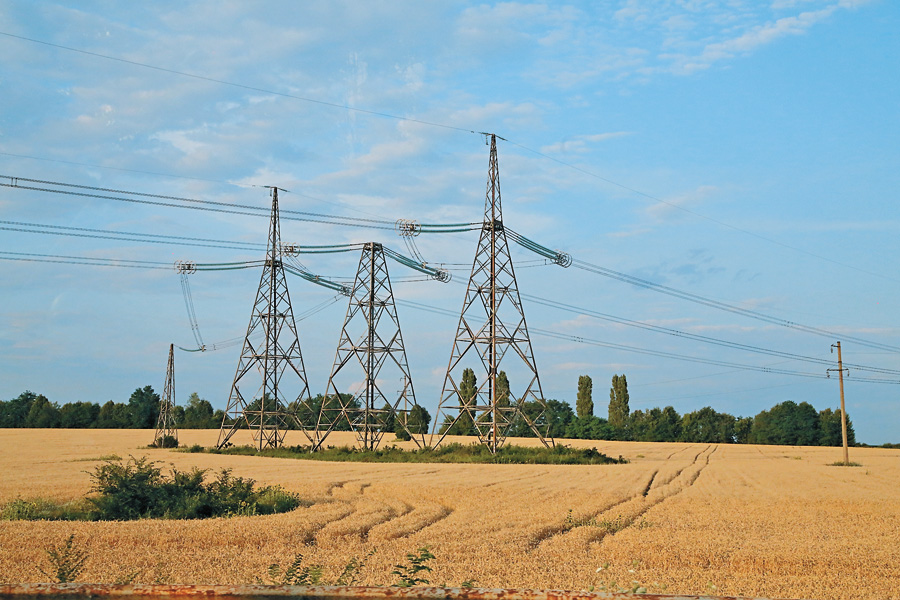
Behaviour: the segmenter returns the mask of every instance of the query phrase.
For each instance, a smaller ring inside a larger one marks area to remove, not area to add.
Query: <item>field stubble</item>
[[[377,549],[361,572],[361,584],[392,584],[391,570],[407,553],[427,545],[435,555],[430,583],[457,586],[469,580],[479,586],[583,589],[640,584],[655,592],[787,597],[900,599],[900,496],[900,451],[854,448],[852,458],[864,466],[845,469],[829,465],[839,458],[839,449],[613,442],[570,442],[631,459],[631,464],[596,466],[324,463],[315,461],[185,453],[143,448],[153,433],[129,430],[0,430],[0,503],[19,497],[76,498],[90,490],[89,472],[103,456],[145,456],[176,468],[228,469],[266,485],[277,484],[302,495],[311,505],[280,515],[192,521],[73,522],[0,522],[0,583],[44,580],[37,567],[47,562],[44,548],[60,545],[71,532],[89,555],[81,580],[107,584],[133,577],[137,583],[242,584],[264,579],[270,563],[287,564],[300,551],[306,564],[322,564],[326,581],[335,579],[349,560]],[[216,431],[181,431],[182,443],[214,445]],[[335,445],[353,440],[333,433]]]

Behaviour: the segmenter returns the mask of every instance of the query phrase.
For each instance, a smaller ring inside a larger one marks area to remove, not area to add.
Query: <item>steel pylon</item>
[[[157,422],[154,443],[163,444],[169,436],[177,442],[177,430],[175,422],[174,405],[174,345],[170,344],[167,367],[167,371],[163,394],[160,403],[160,410]]]
[[[322,444],[329,433],[337,428],[346,427],[356,432],[358,445],[364,450],[376,450],[384,435],[386,427],[392,422],[396,431],[405,431],[419,447],[425,447],[424,431],[416,427],[413,409],[417,406],[383,248],[380,243],[371,242],[364,245],[331,373],[320,412],[318,430],[322,432],[317,446]],[[348,368],[357,363],[362,369],[363,380],[355,379],[356,370]],[[400,385],[399,391],[385,393],[384,388]]]
[[[472,433],[494,453],[501,447],[513,424],[519,429],[527,428],[548,447],[553,445],[545,415],[547,405],[544,399],[507,240],[503,225],[496,143],[497,136],[490,133],[490,158],[483,225],[432,432],[440,436],[434,446],[438,446],[455,427],[469,429],[463,434]],[[471,368],[476,375],[476,391],[465,399],[460,389],[465,368]],[[506,380],[501,374],[501,364],[509,380],[510,390],[504,384],[498,387],[498,380]]]
[[[267,253],[256,298],[220,431],[217,447],[221,448],[227,444],[237,430],[245,427],[251,430],[255,446],[259,449],[281,446],[287,429],[299,429],[305,434],[311,445],[315,445],[314,417],[310,405],[309,391],[293,312],[281,257],[278,188],[271,188],[272,208]],[[255,374],[259,375],[261,383],[257,386]]]

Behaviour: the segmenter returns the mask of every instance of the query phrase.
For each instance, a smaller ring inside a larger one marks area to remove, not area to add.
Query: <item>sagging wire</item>
[[[199,348],[195,349],[191,349],[175,346],[181,350],[188,352],[212,352],[229,348],[242,344],[247,338],[243,336],[228,339],[213,343],[204,345],[202,350]],[[319,304],[308,309],[295,317],[295,322],[299,322],[311,317],[320,312],[328,308],[342,299],[342,295],[338,294]],[[251,335],[250,339],[254,341],[263,337],[263,332],[260,330]]]
[[[348,286],[326,279],[323,277],[309,272],[309,271],[282,264],[285,271],[293,275],[298,276],[310,282],[321,286],[349,297],[353,291]]]
[[[508,237],[521,246],[539,255],[564,268],[567,268],[572,265],[573,259],[568,253],[548,248],[508,228],[504,228]]]
[[[183,297],[188,317],[191,330],[197,345],[197,351],[201,352],[205,351],[205,346],[200,332],[188,279],[187,275],[196,272],[196,268],[193,263],[182,261],[178,261],[175,265],[176,271],[179,275]]]
[[[433,279],[445,283],[451,281],[451,275],[448,271],[431,267],[427,265],[424,261],[418,262],[385,246],[382,246],[384,254],[402,265],[430,276]]]
[[[408,219],[398,219],[395,224],[395,228],[398,234],[404,242],[409,253],[423,265],[426,261],[419,251],[415,243],[415,237],[421,233],[421,226],[417,221]]]

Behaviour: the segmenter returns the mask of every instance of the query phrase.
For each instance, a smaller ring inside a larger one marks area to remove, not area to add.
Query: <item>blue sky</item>
[[[718,339],[831,361],[830,345],[845,336],[898,346],[898,276],[900,89],[900,7],[886,0],[644,1],[547,3],[371,2],[40,2],[0,0],[0,174],[137,192],[266,206],[268,184],[283,187],[282,208],[354,217],[441,223],[478,221],[482,214],[489,152],[479,131],[497,132],[505,225],[532,239],[591,263],[725,303],[836,333],[821,337],[692,303],[580,270],[534,263],[537,256],[515,246],[519,287],[524,294]],[[124,400],[138,386],[162,387],[169,343],[190,347],[193,340],[175,271],[0,260],[0,399],[31,389],[58,402]],[[574,401],[578,375],[592,375],[597,415],[604,416],[611,375],[627,373],[632,409],[671,405],[683,414],[707,405],[737,415],[752,415],[783,400],[808,401],[818,409],[838,406],[837,380],[783,375],[684,361],[535,335],[532,339],[546,397]],[[264,243],[267,219],[143,205],[2,187],[0,221],[13,222]],[[710,345],[554,309],[525,299],[527,322],[533,328],[699,359],[823,374],[826,366]],[[260,258],[260,252],[35,234],[0,229],[0,251],[131,260],[220,262]],[[257,271],[199,272],[190,279],[200,330],[207,343],[243,336],[258,283]],[[435,412],[457,320],[400,306],[400,317],[419,402]],[[873,373],[852,370],[846,384],[848,410],[862,442],[898,441],[900,386],[861,381]],[[176,356],[176,399],[180,404],[194,391],[224,409],[240,347]],[[346,308],[341,298],[298,324],[311,391],[324,392]],[[402,240],[390,231],[285,220],[283,238],[303,245],[375,241],[405,252]],[[454,283],[403,281],[415,274],[391,262],[396,297],[459,312],[467,270],[454,271]],[[472,263],[478,234],[420,235],[417,246],[431,263]],[[899,370],[898,354],[843,340],[845,362]],[[311,272],[352,280],[357,255],[301,256]],[[291,294],[297,315],[334,297],[328,290],[291,278]]]

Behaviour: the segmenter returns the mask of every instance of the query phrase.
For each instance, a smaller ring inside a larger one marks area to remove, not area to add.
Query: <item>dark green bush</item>
[[[273,514],[292,510],[301,504],[300,497],[277,486],[254,487],[254,480],[233,476],[228,468],[221,470],[213,481],[205,483],[206,470],[195,468],[189,471],[172,470],[170,476],[164,475],[155,463],[144,457],[136,459],[132,456],[127,462],[107,460],[90,473],[95,494],[79,501],[60,503],[44,499],[25,500],[16,499],[0,507],[0,520],[132,520],[146,518],[185,519],[198,519],[225,516]]]
[[[92,476],[94,483],[93,489],[98,495],[89,499],[96,506],[98,520],[129,520],[143,518],[193,519],[223,516],[266,514],[291,510],[300,505],[299,497],[276,486],[270,486],[254,489],[255,480],[232,476],[230,469],[222,469],[213,481],[205,483],[206,470],[196,468],[186,472],[173,469],[170,477],[164,476],[159,468],[145,457],[136,459],[132,457],[125,464],[109,461],[97,467]]]
[[[154,440],[150,447],[157,448],[177,448],[179,444],[178,440],[173,436],[169,435],[165,435],[158,438]]]

